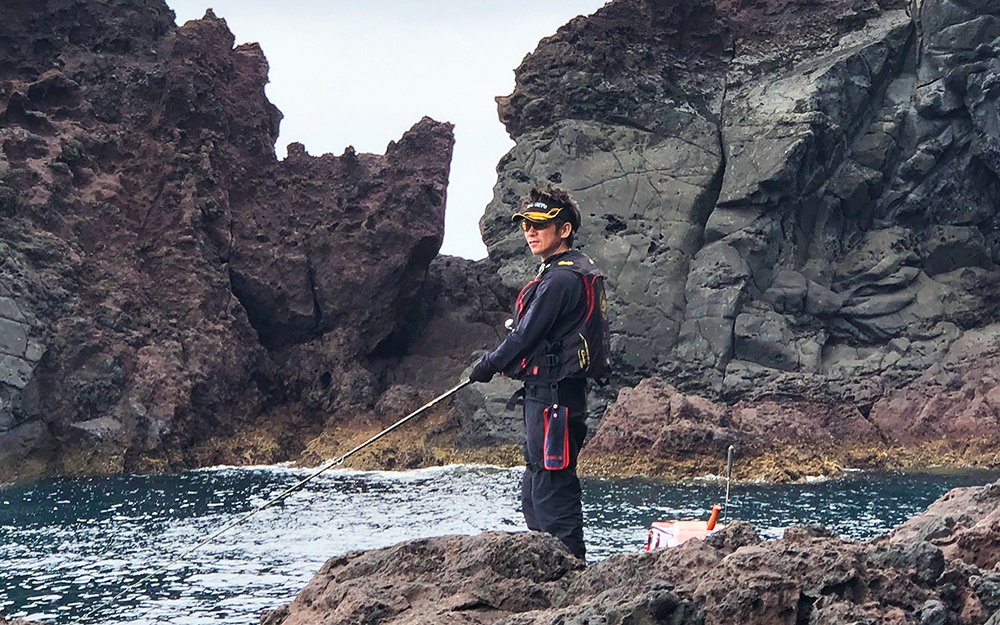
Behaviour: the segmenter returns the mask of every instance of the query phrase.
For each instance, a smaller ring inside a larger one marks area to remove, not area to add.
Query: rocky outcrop
[[[571,189],[587,221],[578,241],[608,274],[616,379],[592,395],[593,471],[646,470],[666,475],[718,468],[719,450],[732,443],[767,467],[767,457],[790,458],[760,472],[783,480],[807,471],[904,463],[997,464],[1000,417],[994,402],[1000,238],[997,233],[1000,11],[989,2],[966,0],[761,0],[614,0],[592,16],[571,21],[523,60],[513,94],[498,99],[499,115],[517,145],[499,164],[495,196],[480,223],[491,258],[479,263],[438,257],[453,136],[449,125],[424,118],[381,155],[311,156],[298,144],[280,162],[272,152],[281,115],[263,96],[268,64],[257,45],[240,45],[213,13],[178,28],[163,0],[73,1],[0,7],[0,481],[54,473],[172,470],[192,465],[326,458],[455,384],[480,350],[497,345],[508,303],[535,266],[508,217],[530,186],[552,182]],[[515,460],[521,420],[503,407],[513,384],[502,379],[464,391],[450,410],[428,415],[427,428],[373,452],[363,466],[417,466],[452,460]]]
[[[498,186],[481,224],[491,260],[503,263],[502,280],[511,287],[526,279],[532,263],[508,220],[518,197],[533,185],[555,182],[572,191],[586,219],[579,243],[607,272],[616,365],[627,386],[649,377],[663,377],[682,393],[727,403],[726,414],[771,414],[775,431],[807,432],[802,441],[872,442],[857,463],[877,462],[880,448],[936,444],[959,465],[984,452],[995,458],[1000,417],[987,390],[994,363],[1000,250],[995,243],[1000,171],[997,166],[997,59],[1000,42],[1000,9],[987,2],[891,1],[648,2],[617,0],[588,18],[576,18],[540,44],[518,69],[514,93],[498,99],[499,113],[516,145],[500,164]],[[701,424],[682,436],[757,444],[751,433]],[[674,410],[660,405],[653,421]]]
[[[806,388],[797,396],[739,402],[732,405],[682,393],[661,378],[649,378],[632,388],[623,389],[605,414],[581,458],[581,470],[594,474],[619,476],[637,474],[697,477],[709,474],[723,475],[729,446],[734,446],[738,478],[746,480],[792,481],[820,475],[835,475],[847,468],[904,468],[916,466],[996,466],[1000,460],[995,448],[996,423],[989,411],[969,409],[969,403],[984,404],[988,399],[954,401],[948,406],[950,396],[977,392],[963,389],[951,393],[937,388],[921,398],[913,386],[878,403],[867,418],[855,406],[811,395]],[[964,376],[981,396],[994,391],[992,386],[982,390],[983,381],[967,371]]]
[[[425,287],[426,270],[440,247],[453,136],[451,125],[424,118],[381,155],[309,156],[301,145],[290,146],[288,159],[278,161],[273,150],[281,114],[263,95],[269,66],[257,44],[237,45],[224,20],[210,13],[179,28],[163,1],[11,3],[0,8],[0,360],[0,481],[53,473],[162,470],[216,463],[272,462],[294,457],[328,420],[346,419],[371,405],[383,387],[368,368],[369,358],[394,353]]]
[[[956,625],[992,625],[1000,619],[1000,575],[996,573],[1000,485],[954,490],[886,538],[868,544],[841,539],[820,526],[788,527],[780,540],[762,541],[748,523],[738,521],[704,541],[694,539],[674,549],[615,555],[587,567],[569,554],[559,541],[546,534],[489,532],[476,536],[449,536],[411,541],[381,550],[351,553],[330,559],[294,601],[261,617],[264,625],[364,623],[502,623],[510,625],[610,622],[700,625],[814,623],[950,623]]]
[[[581,458],[581,468],[589,472],[608,475],[636,474],[690,476],[723,475],[729,445],[737,449],[736,462],[737,475],[740,479],[782,481],[802,479],[810,475],[827,475],[837,473],[844,467],[857,466],[878,442],[878,431],[850,406],[825,406],[797,398],[777,399],[733,406],[681,393],[660,378],[650,378],[631,389],[623,389],[615,403],[609,408]]]
[[[906,544],[918,541],[926,541],[940,548],[943,555],[950,560],[959,560],[987,571],[995,571],[1000,559],[1000,545],[994,539],[1000,517],[1000,483],[982,487],[954,489],[932,504],[922,515],[912,518],[896,529],[886,540],[889,544]],[[1000,608],[1000,595],[995,595],[993,610]],[[1000,578],[991,577],[992,585],[1000,584]],[[993,592],[998,591],[1000,587],[995,587]]]

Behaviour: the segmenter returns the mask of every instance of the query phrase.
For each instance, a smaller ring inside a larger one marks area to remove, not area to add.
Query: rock
[[[888,120],[874,122],[860,139],[855,151],[852,155],[851,160],[861,166],[879,172],[884,171],[887,165],[897,157],[900,150],[899,139],[901,120],[895,118]]]
[[[351,336],[345,339],[357,355],[373,352],[409,312],[407,306],[421,286],[421,277],[440,248],[443,231],[443,203],[453,138],[450,126],[425,118],[388,149],[385,158],[347,152],[339,158],[328,155],[317,158],[293,151],[287,159],[273,164],[249,195],[231,207],[235,217],[230,266],[235,296],[241,300],[264,345],[275,350],[337,331]],[[271,206],[295,207],[289,214],[275,213]],[[440,154],[440,160],[420,159],[426,154]]]
[[[1000,575],[993,573],[984,573],[977,578],[970,579],[972,586],[984,609],[987,613],[994,614],[1000,612]]]
[[[770,398],[740,403],[733,407],[682,393],[662,379],[650,378],[631,389],[622,389],[616,402],[610,405],[593,437],[581,453],[580,470],[611,475],[658,474],[694,477],[708,473],[722,474],[728,446],[733,445],[739,450],[742,480],[758,478],[785,480],[828,473],[847,460],[853,452],[881,436],[877,429],[853,408],[815,397],[790,401]],[[790,454],[784,453],[789,447],[797,451]]]
[[[458,444],[464,447],[494,447],[506,445],[515,445],[519,447],[524,443],[524,420],[520,405],[511,410],[506,407],[509,399],[522,385],[518,382],[498,375],[491,383],[477,385],[464,392],[456,402],[452,413],[460,433]]]
[[[841,200],[840,210],[847,218],[867,220],[874,208],[874,199],[880,196],[883,177],[881,172],[857,163],[853,160],[847,160],[838,174],[831,180],[829,192]]]
[[[924,270],[930,275],[948,272],[963,267],[977,267],[990,268],[992,264],[990,253],[987,249],[983,235],[978,229],[958,226],[936,226],[928,230],[924,244]]]
[[[8,49],[0,75],[0,259],[0,482],[59,473],[172,470],[207,464],[280,461],[295,458],[327,423],[359,419],[391,381],[379,382],[366,367],[372,357],[398,356],[426,321],[419,311],[427,270],[440,245],[453,138],[451,125],[424,118],[380,155],[309,156],[300,145],[282,162],[273,154],[281,114],[264,96],[268,65],[257,44],[237,45],[226,23],[211,12],[178,28],[166,3],[140,1],[113,6],[78,1],[67,11],[20,7],[0,8],[0,23]]]
[[[935,600],[929,600],[921,607],[920,614],[920,625],[943,625],[947,622],[948,616],[948,612],[945,606],[942,602]]]
[[[0,354],[0,383],[18,390],[24,389],[28,384],[35,369],[30,362],[22,358],[5,354]]]
[[[683,284],[691,257],[698,248],[698,225],[714,195],[715,175],[721,156],[711,132],[697,132],[711,123],[695,111],[677,110],[663,136],[653,137],[638,129],[606,126],[595,122],[563,121],[544,133],[532,134],[504,160],[499,176],[512,184],[501,203],[495,199],[480,224],[485,238],[496,246],[490,257],[505,261],[501,275],[507,288],[520,288],[535,273],[536,261],[528,255],[521,234],[511,228],[510,218],[518,198],[527,192],[537,172],[545,172],[546,179],[554,171],[567,180],[596,176],[607,181],[576,195],[588,224],[597,224],[582,231],[577,243],[586,253],[602,259],[601,268],[618,289],[633,296],[610,308],[613,321],[621,325],[616,352],[625,365],[639,358],[643,362],[671,349],[676,339],[685,296]],[[675,176],[686,181],[683,187],[666,195],[660,191]],[[619,198],[627,193],[633,203],[622,203]],[[663,171],[674,172],[665,179]]]
[[[749,268],[744,258],[730,245],[723,242],[706,246],[695,260],[695,265],[688,277],[688,285],[686,289],[687,309],[693,318],[709,318],[714,317],[735,318],[737,311],[741,308],[750,276]]]
[[[439,256],[430,263],[427,276],[406,323],[400,326],[396,334],[382,340],[385,351],[370,355],[369,366],[390,382],[406,384],[418,389],[442,392],[451,387],[474,362],[477,350],[493,349],[505,334],[504,321],[511,316],[511,307],[518,292],[504,288],[497,274],[497,267],[487,259],[477,262],[446,256]]]
[[[645,470],[686,474],[710,464],[692,450],[700,440],[711,455],[730,440],[747,441],[775,479],[885,464],[897,445],[914,467],[937,461],[930,449],[946,449],[948,464],[990,464],[998,451],[992,395],[1000,258],[1000,127],[997,11],[990,2],[926,0],[916,12],[904,0],[614,1],[543,40],[515,71],[515,90],[498,100],[498,114],[516,145],[499,163],[495,194],[480,222],[490,258],[479,263],[436,257],[440,246],[453,137],[451,125],[424,118],[383,154],[312,155],[295,143],[281,162],[273,154],[281,114],[264,96],[269,65],[257,44],[236,45],[227,24],[211,12],[178,28],[162,0],[115,4],[75,2],[71,11],[0,7],[6,54],[0,73],[0,444],[0,480],[101,470],[164,471],[208,464],[310,460],[337,453],[352,436],[453,386],[478,352],[498,344],[511,299],[537,267],[509,219],[520,197],[532,186],[556,183],[572,191],[585,217],[577,241],[607,275],[615,379],[591,393],[593,428],[617,393],[659,377],[687,402],[731,420],[679,419],[661,429],[653,415],[674,414],[662,407],[647,410],[655,451]],[[397,444],[407,467],[517,445],[517,415],[500,407],[505,384],[468,389]],[[607,460],[616,451],[643,456],[638,434],[623,433],[604,455],[602,470],[635,465]],[[802,599],[824,618],[865,619],[864,609]],[[630,606],[682,605],[654,592]],[[675,442],[687,457],[660,454]],[[845,450],[829,445],[843,435]]]
[[[600,429],[587,446],[588,455],[613,451],[618,455],[649,453],[656,456],[668,458],[693,452],[706,445],[716,450],[724,449],[731,436],[727,434],[728,416],[725,408],[700,398],[684,396],[662,380],[646,379],[634,389],[622,389],[618,400],[602,418]]]
[[[122,424],[114,419],[106,417],[98,418],[72,424],[72,427],[76,429],[82,434],[93,438],[98,444],[120,432]]]
[[[764,294],[763,298],[774,306],[777,312],[794,314],[801,313],[806,306],[806,299],[809,288],[806,278],[799,271],[783,270],[776,275],[772,284]]]
[[[807,313],[820,318],[834,315],[840,311],[843,306],[844,296],[833,291],[813,281],[808,282],[805,303],[805,309]]]
[[[906,286],[915,276],[912,265],[920,260],[910,233],[900,227],[868,232],[863,239],[844,259],[836,269],[835,284],[839,289],[857,291],[869,285],[886,286]]]
[[[982,444],[988,448],[1000,418],[991,398],[993,381],[998,373],[992,358],[998,346],[997,328],[968,332],[937,359],[939,363],[904,388],[889,394],[874,405],[870,418],[872,422],[890,438],[902,445],[914,445],[922,441],[943,439],[957,445],[977,448]]]
[[[951,339],[926,340],[925,335],[943,324],[978,333],[994,324],[999,236],[995,232],[1000,146],[995,90],[989,87],[998,73],[995,10],[985,4],[930,2],[909,13],[902,2],[823,3],[773,2],[749,4],[724,1],[647,3],[618,0],[588,18],[578,18],[541,42],[516,71],[515,91],[498,100],[500,115],[516,145],[501,163],[495,195],[481,222],[491,259],[503,263],[502,278],[512,288],[529,273],[523,249],[506,219],[528,187],[556,180],[574,194],[584,211],[583,246],[607,271],[615,360],[626,386],[656,375],[672,380],[679,392],[750,403],[765,394],[798,398],[804,389],[849,406],[850,422],[941,364]],[[889,428],[875,440],[913,446],[983,431],[955,424],[900,438]],[[682,141],[656,169],[684,176],[638,176],[634,154],[648,152],[666,137]],[[952,376],[977,375],[969,368],[949,367]],[[878,429],[889,425],[880,408]]]
[[[741,314],[736,318],[735,329],[734,358],[762,364],[770,368],[791,371],[799,369],[798,355],[795,349],[793,335],[784,316],[773,311],[767,311],[761,314],[750,312]]]
[[[868,623],[983,623],[996,602],[997,577],[902,528],[888,538],[868,543],[844,540],[820,525],[792,526],[781,539],[762,541],[750,525],[737,520],[704,541],[693,539],[676,548],[614,555],[588,566],[570,556],[558,540],[544,534],[487,532],[476,536],[447,536],[411,541],[383,549],[352,553],[329,560],[293,602],[263,615],[262,625],[365,622],[376,623],[498,623],[525,625],[604,622],[720,625],[728,623],[767,625],[794,622]],[[953,501],[939,510],[964,502],[988,516],[997,515],[996,484],[985,488],[958,489],[942,498]],[[998,525],[982,526],[982,538],[997,541]],[[939,499],[924,516],[933,515]]]
[[[910,543],[881,546],[871,550],[865,556],[867,566],[880,569],[891,568],[897,570],[909,579],[914,581],[925,587],[934,585],[941,577],[948,565],[940,549],[932,544],[922,541]]]
[[[993,484],[988,486],[953,489],[933,503],[923,514],[910,519],[895,530],[886,540],[889,544],[909,544],[915,541],[925,541],[939,546],[946,559],[961,559],[968,564],[974,564],[984,570],[990,570],[1000,559],[1000,551],[988,545],[985,540],[996,527],[995,520],[1000,500],[1000,485]]]
[[[261,625],[293,625],[297,623],[338,622],[486,623],[508,614],[549,608],[565,594],[558,580],[585,565],[574,557],[551,535],[536,533],[507,534],[488,532],[475,536],[449,536],[406,542],[387,549],[353,553],[330,559],[294,601],[285,608],[262,616]]]
[[[514,73],[518,86],[511,95],[497,99],[500,118],[513,138],[565,119],[580,119],[650,129],[668,125],[663,116],[675,116],[673,98],[685,92],[703,92],[721,86],[714,82],[724,68],[721,59],[731,35],[713,6],[703,3],[671,3],[649,6],[631,2],[619,2],[591,19],[575,19],[565,26],[554,36],[543,41]],[[699,60],[697,73],[674,70],[664,74],[655,71],[676,50],[686,50]],[[590,57],[578,54],[580,46],[589,47],[598,42]],[[678,85],[690,90],[677,90]]]

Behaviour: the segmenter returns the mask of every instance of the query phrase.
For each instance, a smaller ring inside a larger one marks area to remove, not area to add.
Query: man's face
[[[560,251],[566,239],[572,231],[572,226],[568,223],[549,220],[542,222],[536,222],[525,219],[521,222],[525,239],[532,253],[544,260]]]

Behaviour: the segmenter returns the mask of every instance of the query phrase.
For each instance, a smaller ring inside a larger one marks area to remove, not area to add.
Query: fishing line
[[[327,461],[307,476],[270,499],[226,525],[198,543],[173,558],[136,582],[126,587],[110,598],[101,602],[95,607],[81,616],[82,620],[94,615],[101,610],[141,586],[172,565],[184,559],[199,548],[211,543],[228,531],[244,523],[257,514],[283,500],[295,492],[302,489],[304,485],[326,471],[340,464],[356,453],[463,388],[471,384],[472,380],[465,380],[352,449],[338,458]]]

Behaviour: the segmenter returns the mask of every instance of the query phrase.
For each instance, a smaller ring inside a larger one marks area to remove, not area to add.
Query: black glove
[[[471,374],[470,372],[469,380],[473,382],[489,382],[494,376],[496,372],[491,366],[487,364],[485,356],[473,368]]]

